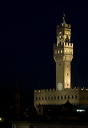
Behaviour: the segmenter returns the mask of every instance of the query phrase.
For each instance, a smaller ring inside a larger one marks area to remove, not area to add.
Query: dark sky
[[[53,44],[56,43],[56,25],[60,24],[62,21],[63,11],[65,12],[66,16],[66,22],[72,25],[72,37],[71,39],[74,44],[74,58],[72,64],[72,85],[75,86],[84,86],[88,87],[88,4],[86,3],[82,3],[67,1],[56,1],[52,0],[54,1],[49,1],[45,2],[41,1],[32,1],[28,3],[7,3],[3,4],[0,10],[0,86],[9,89],[14,87],[16,83],[16,78],[18,79],[18,83],[20,87],[24,91],[30,92],[31,90],[38,89],[51,88],[55,88],[55,63],[53,59]]]

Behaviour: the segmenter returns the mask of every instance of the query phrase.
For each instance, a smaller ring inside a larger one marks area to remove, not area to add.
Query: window
[[[63,99],[63,96],[61,96],[61,99]]]
[[[72,100],[74,98],[72,94]]]
[[[68,94],[68,99],[70,99],[70,96]]]
[[[59,95],[57,98],[59,99]]]
[[[36,100],[38,100],[38,97],[36,97]]]
[[[55,55],[57,52],[58,51],[55,51]]]
[[[50,97],[48,95],[48,100],[50,100]]]
[[[51,98],[53,101],[53,96]]]
[[[75,95],[75,98],[77,98],[77,95]]]
[[[64,99],[66,99],[66,96],[64,96]]]
[[[40,100],[41,100],[40,96],[39,99]]]
[[[56,99],[56,96],[54,96],[54,99]]]
[[[62,49],[61,52],[62,54]]]

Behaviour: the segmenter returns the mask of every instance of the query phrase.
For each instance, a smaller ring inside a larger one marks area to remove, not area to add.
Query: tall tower
[[[54,44],[54,59],[56,63],[56,88],[57,90],[61,90],[65,88],[71,88],[71,62],[73,58],[73,43],[71,43],[71,26],[70,24],[66,24],[65,19],[65,14],[63,14],[63,20],[61,24],[57,26],[56,33],[57,42],[58,43]]]

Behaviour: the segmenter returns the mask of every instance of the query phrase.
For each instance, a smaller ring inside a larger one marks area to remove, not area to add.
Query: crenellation
[[[59,29],[63,27],[65,27],[71,29],[71,25],[69,24],[64,24],[62,23],[61,25],[57,25],[57,29]]]
[[[35,93],[46,92],[54,92],[56,90],[54,89],[41,89],[39,90],[34,90]]]
[[[73,43],[67,43],[65,42],[63,43],[65,47],[69,47],[73,48]]]
[[[71,48],[69,47],[73,48],[73,43],[67,43],[66,42],[62,43],[54,44],[54,47],[58,49],[59,48],[61,47],[59,46],[67,47]]]

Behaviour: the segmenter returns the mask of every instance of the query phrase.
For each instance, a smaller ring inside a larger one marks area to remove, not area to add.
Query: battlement
[[[42,89],[44,90],[40,89],[42,90],[34,90],[34,92],[53,92],[57,90],[53,89]]]
[[[64,43],[66,42],[62,43],[54,44],[55,47],[61,47],[59,46],[66,47],[72,47],[73,49],[73,43]]]
[[[81,91],[85,90],[88,91],[88,88],[80,87],[75,87],[71,88],[70,89],[68,88],[64,88],[63,91],[70,91],[83,90]],[[53,89],[41,89],[39,90],[34,90],[35,93],[48,92],[55,92],[57,90]],[[58,89],[57,91],[59,91]]]
[[[71,29],[71,25],[70,24],[66,24],[62,23],[63,24],[57,25],[57,29],[63,28],[62,27]]]

